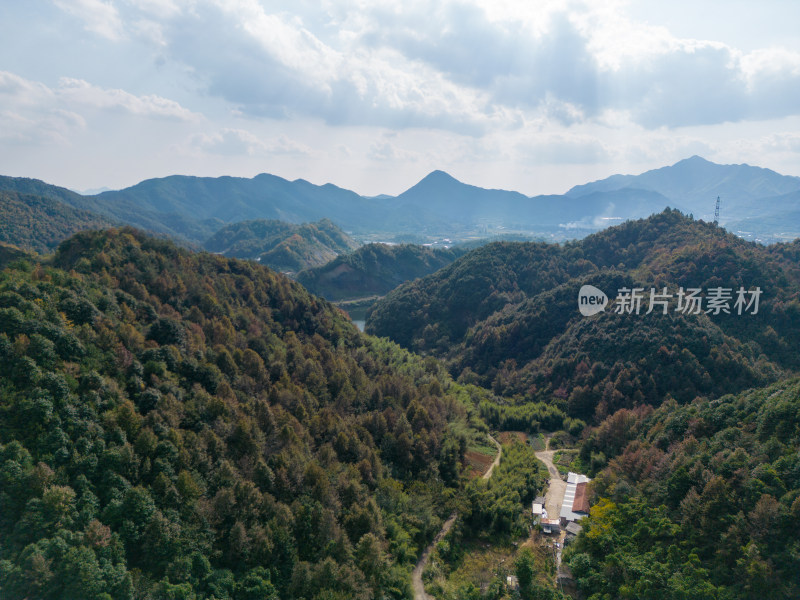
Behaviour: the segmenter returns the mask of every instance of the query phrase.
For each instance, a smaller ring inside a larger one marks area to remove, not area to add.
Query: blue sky
[[[276,2],[255,0],[33,0],[0,3],[3,37],[0,58],[0,174],[32,177],[80,190],[103,187],[120,188],[148,178],[172,174],[253,176],[263,172],[320,183],[331,182],[364,194],[399,193],[434,169],[443,169],[467,183],[534,194],[566,191],[569,187],[615,173],[637,173],[698,154],[716,162],[753,164],[800,176],[800,3],[786,0],[658,1],[579,0],[398,2],[357,0]]]

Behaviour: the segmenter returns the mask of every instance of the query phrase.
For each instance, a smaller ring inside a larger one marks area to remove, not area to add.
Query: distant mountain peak
[[[679,161],[675,164],[687,163],[706,164],[716,164],[698,155],[694,155],[690,157]]]
[[[453,177],[446,172],[442,170],[437,169],[432,171],[426,176],[426,178],[433,177],[439,177],[443,176],[451,179],[455,179]]]
[[[444,171],[440,170],[434,170],[422,179],[417,185],[424,183],[463,183],[458,180],[449,174]]]
[[[400,198],[406,197],[410,194],[414,195],[422,193],[438,193],[458,187],[471,187],[461,182],[442,170],[434,170],[413,186],[401,194]]]
[[[698,155],[694,155],[688,158],[683,159],[675,163],[671,166],[662,167],[652,171],[679,170],[688,168],[698,170],[719,169],[728,166],[710,161]]]

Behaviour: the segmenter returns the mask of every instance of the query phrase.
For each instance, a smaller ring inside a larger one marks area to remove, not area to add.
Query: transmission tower
[[[720,197],[718,196],[716,200],[716,204],[714,218],[714,225],[718,225],[720,208]]]

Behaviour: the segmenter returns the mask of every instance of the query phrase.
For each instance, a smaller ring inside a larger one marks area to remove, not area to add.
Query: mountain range
[[[291,181],[264,173],[253,178],[173,176],[147,180],[126,189],[86,196],[32,179],[0,177],[0,189],[45,197],[105,219],[173,237],[187,244],[201,245],[226,224],[255,219],[275,219],[297,224],[328,218],[351,235],[376,241],[375,236],[414,234],[430,239],[445,236],[465,240],[511,232],[547,235],[551,239],[577,238],[622,221],[645,217],[669,206],[705,220],[713,220],[716,196],[722,197],[721,224],[746,237],[766,241],[793,238],[800,234],[800,178],[749,165],[719,165],[697,156],[638,175],[618,175],[574,187],[562,195],[527,196],[518,192],[482,188],[466,184],[441,171],[434,171],[400,195],[367,197],[331,184],[316,185],[301,179]]]
[[[564,245],[537,243],[493,243],[480,247],[431,275],[402,285],[372,306],[366,320],[366,332],[387,337],[412,350],[445,359],[453,375],[525,402],[551,402],[582,420],[600,419],[618,409],[645,403],[657,405],[669,397],[688,403],[697,396],[714,397],[773,382],[786,370],[796,370],[800,365],[793,350],[800,342],[800,269],[797,264],[800,242],[767,246],[747,242],[710,223],[693,220],[672,209],[642,220],[628,222]],[[760,288],[762,296],[757,314],[738,315],[735,310],[713,315],[675,311],[678,289],[700,288],[704,292],[717,287],[731,290]],[[641,288],[646,296],[641,314],[626,314],[612,309],[588,318],[577,311],[578,290],[590,284],[616,297],[618,290]],[[670,290],[670,310],[646,315],[649,289]]]

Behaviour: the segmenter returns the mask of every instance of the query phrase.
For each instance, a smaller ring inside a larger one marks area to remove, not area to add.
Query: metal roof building
[[[562,504],[560,515],[560,520],[563,525],[580,519],[588,513],[588,504],[585,487],[590,480],[586,475],[571,472],[568,474],[567,485]]]

